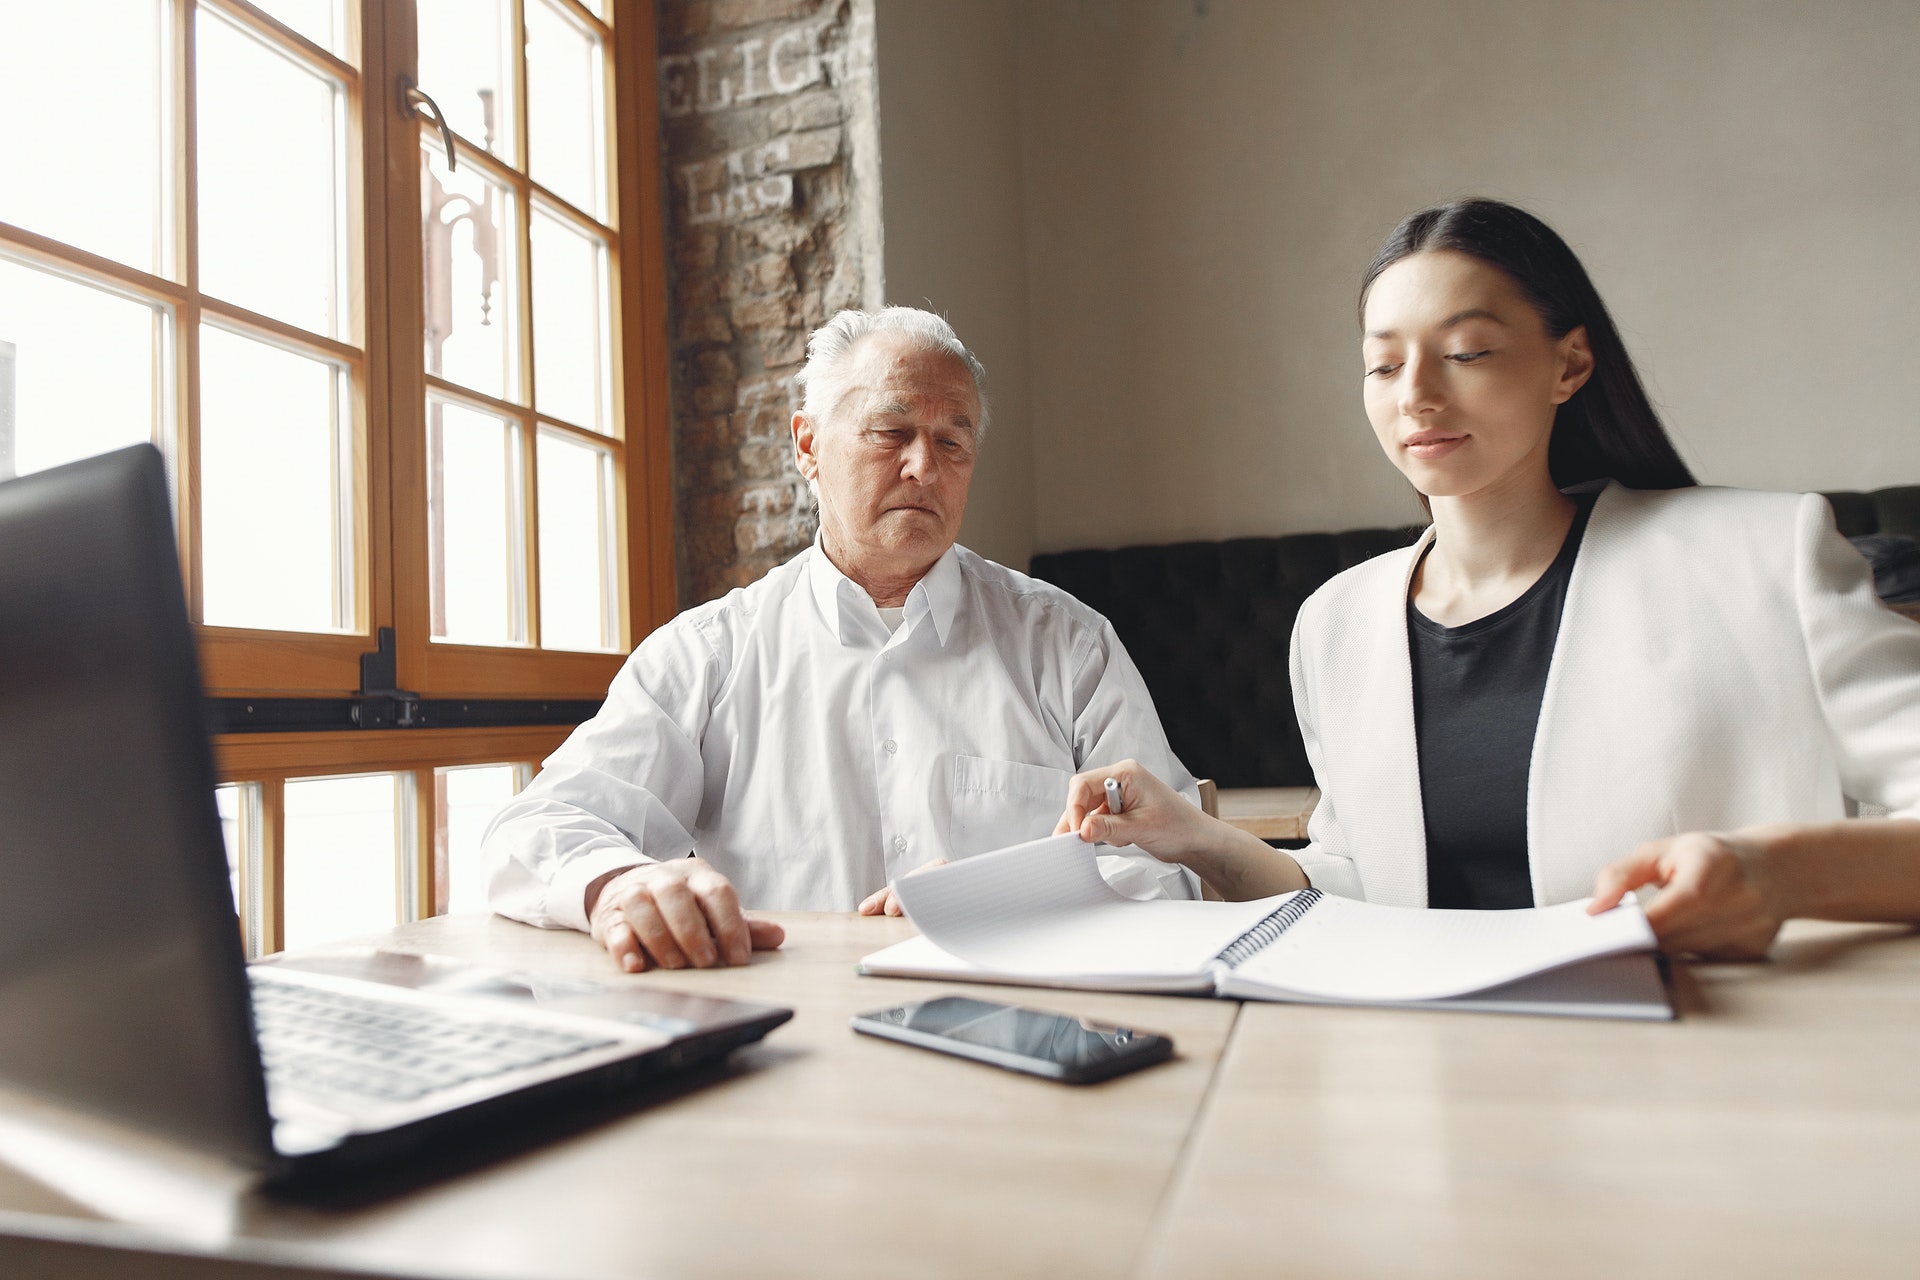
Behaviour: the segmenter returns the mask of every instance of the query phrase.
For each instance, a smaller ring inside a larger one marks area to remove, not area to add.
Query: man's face
[[[867,336],[855,349],[848,390],[819,423],[796,413],[793,426],[798,464],[804,477],[817,481],[823,546],[839,568],[867,589],[922,575],[957,539],[976,457],[979,404],[969,370],[958,357],[918,349],[892,333]]]

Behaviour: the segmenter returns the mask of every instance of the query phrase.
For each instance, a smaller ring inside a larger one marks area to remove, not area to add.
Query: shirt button
[[[895,835],[893,842],[893,847],[896,852],[905,852],[907,845],[907,841],[905,837],[900,835]]]
[[[885,751],[889,754],[893,754],[897,752],[898,748],[896,741],[892,739],[887,739],[883,744]]]

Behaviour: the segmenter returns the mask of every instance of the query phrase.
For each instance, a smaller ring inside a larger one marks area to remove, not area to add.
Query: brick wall
[[[793,463],[789,425],[807,333],[840,308],[877,305],[881,294],[877,138],[874,124],[872,0],[659,0],[661,100],[669,203],[669,302],[681,604],[692,605],[754,580],[812,540],[815,522],[810,499]]]

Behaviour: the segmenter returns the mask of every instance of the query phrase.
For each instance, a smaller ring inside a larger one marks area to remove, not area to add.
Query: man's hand
[[[1716,959],[1763,959],[1790,910],[1787,889],[1771,861],[1762,830],[1733,833],[1690,833],[1649,842],[1629,856],[1602,869],[1597,876],[1589,914],[1611,909],[1631,890],[1650,883],[1661,887],[1644,913],[1663,950],[1672,953],[1693,953]]]
[[[784,929],[777,923],[742,915],[735,890],[726,878],[697,856],[668,862],[648,864],[613,874],[589,888],[587,897],[590,933],[627,972],[640,972],[652,967],[671,969],[747,964],[751,950],[777,948],[784,940]]]
[[[859,915],[876,915],[901,916],[903,911],[895,889],[890,885],[869,896],[860,903],[857,909]],[[912,875],[947,864],[948,859],[934,859],[908,873]]]

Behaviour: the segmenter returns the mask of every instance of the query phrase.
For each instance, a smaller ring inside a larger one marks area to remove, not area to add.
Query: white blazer
[[[1573,570],[1539,716],[1529,768],[1526,825],[1534,902],[1545,905],[1586,897],[1600,868],[1653,838],[1774,821],[1814,822],[1845,817],[1847,798],[1884,806],[1896,817],[1920,817],[1920,626],[1879,605],[1865,561],[1837,531],[1822,497],[1709,488],[1639,492],[1610,484],[1598,496]],[[1310,845],[1295,854],[1313,882],[1328,891],[1393,905],[1426,905],[1426,849],[1405,610],[1411,572],[1434,533],[1430,528],[1415,546],[1365,562],[1331,579],[1302,606],[1291,641],[1291,677],[1305,744],[1322,796],[1309,824]]]

